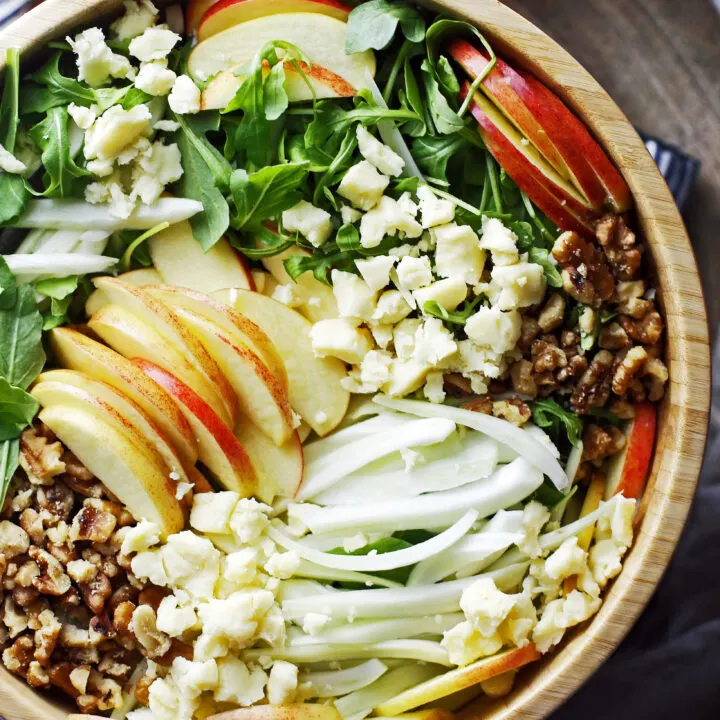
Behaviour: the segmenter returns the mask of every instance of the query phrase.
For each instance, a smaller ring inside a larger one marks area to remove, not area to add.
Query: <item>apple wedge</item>
[[[160,284],[163,280],[159,273],[153,268],[148,267],[130,271],[119,276],[119,279],[136,287],[141,287],[149,285]],[[95,312],[105,305],[110,303],[103,291],[96,289],[91,293],[86,302],[85,307],[85,312],[88,317],[92,316]]]
[[[51,370],[43,373],[38,377],[32,393],[44,407],[49,404],[75,405],[78,401],[86,404],[92,398],[114,410],[148,441],[163,459],[172,473],[176,475],[175,480],[189,482],[188,476],[179,455],[167,437],[153,420],[131,399],[110,385],[79,372],[70,370]],[[83,393],[90,397],[84,397],[79,393]],[[49,402],[44,402],[43,398],[47,398]]]
[[[261,294],[238,289],[220,291],[214,294],[215,298],[229,305],[265,331],[284,361],[287,372],[290,404],[319,435],[326,435],[342,421],[348,406],[350,394],[341,386],[341,381],[347,374],[344,363],[334,358],[315,358],[310,337],[312,324],[294,310]]]
[[[212,321],[223,329],[234,344],[247,347],[258,356],[283,387],[287,389],[287,375],[284,362],[274,343],[268,335],[257,323],[223,303],[208,295],[181,288],[167,286],[147,287],[149,294],[172,309],[181,308],[192,311]],[[256,293],[249,290],[243,292]],[[232,292],[223,290],[218,292]]]
[[[605,500],[617,494],[622,494],[627,498],[638,498],[641,494],[645,484],[652,460],[657,420],[657,407],[648,401],[635,404],[635,417],[630,421],[625,430],[626,443],[622,451],[611,458],[608,466],[605,490]]]
[[[98,478],[127,508],[136,519],[145,519],[157,523],[165,536],[180,531],[184,525],[184,517],[179,503],[175,497],[175,482],[169,478],[167,468],[149,445],[141,446],[111,424],[101,422],[94,413],[75,407],[54,405],[42,409],[38,418],[53,431],[65,446],[73,452],[84,466]],[[158,461],[150,460],[154,453]]]
[[[277,284],[293,284],[295,292],[300,296],[302,303],[298,310],[313,323],[323,319],[337,318],[339,314],[332,288],[318,281],[311,272],[306,272],[300,275],[295,283],[286,270],[283,263],[289,257],[297,255],[310,256],[309,252],[295,245],[281,253],[262,260],[263,265],[275,280]],[[271,296],[273,288],[271,283],[263,293]]]
[[[159,366],[149,361],[137,358],[132,362],[144,373],[173,397],[194,431],[198,444],[199,459],[217,478],[224,487],[237,492],[246,497],[255,493],[257,488],[257,477],[251,461],[244,449],[228,427],[201,397],[179,379]]]
[[[209,716],[205,720],[342,720],[338,711],[333,706],[314,703],[301,703],[297,704],[277,705],[260,705],[227,711]]]
[[[292,413],[286,389],[281,382],[268,368],[256,354],[245,345],[235,345],[223,328],[199,314],[183,308],[175,308],[176,315],[186,328],[198,337],[223,370],[235,391],[239,402],[241,414],[265,433],[278,445],[284,444],[290,437],[294,429]]]
[[[208,353],[202,343],[178,321],[167,307],[153,298],[141,289],[132,286],[119,280],[107,277],[99,277],[94,280],[95,285],[103,290],[111,302],[131,312],[162,336],[200,372],[208,381],[213,391],[208,397],[218,398],[210,404],[214,407],[221,408],[218,414],[224,419],[229,419],[229,426],[233,426],[237,418],[237,400],[228,382],[213,359]]]
[[[375,714],[382,716],[396,716],[409,710],[434,701],[516,668],[523,666],[538,659],[540,654],[532,643],[522,648],[514,648],[447,672],[409,689],[375,708]]]
[[[256,494],[260,500],[270,504],[276,496],[284,498],[293,498],[302,481],[304,466],[303,448],[297,431],[292,434],[289,440],[279,447],[269,437],[248,420],[241,418],[235,429],[235,435],[247,453],[255,469],[258,481]]]
[[[188,0],[185,12],[185,30],[188,35],[196,30],[209,8],[218,2],[218,0]]]
[[[197,450],[195,437],[190,426],[170,395],[136,368],[130,361],[109,348],[73,329],[64,327],[53,329],[50,333],[50,346],[58,363],[62,366],[108,384],[133,401],[155,422],[162,433],[169,439],[186,467],[194,465],[197,459]]]
[[[176,375],[204,399],[215,411],[228,426],[232,428],[232,421],[218,395],[214,386],[189,361],[187,357],[150,326],[131,312],[117,305],[110,304],[100,309],[88,322],[88,327],[113,349],[129,359],[137,357],[150,360]]]
[[[221,0],[214,4],[206,11],[199,24],[197,32],[198,40],[202,41],[235,25],[261,17],[274,15],[282,13],[318,13],[330,16],[347,23],[351,8],[335,0]]]
[[[247,265],[224,238],[219,241],[205,253],[193,236],[190,222],[180,222],[153,236],[148,241],[148,249],[153,263],[162,280],[152,284],[167,284],[207,293],[223,288],[236,287],[251,289],[253,285],[249,269]]]
[[[256,18],[233,26],[202,41],[194,48],[188,60],[188,71],[194,79],[204,82],[221,72],[241,68],[249,67],[258,51],[269,41],[283,41],[292,43],[307,54],[313,68],[323,71],[318,74],[314,71],[306,76],[317,97],[336,97],[339,91],[331,84],[339,77],[342,82],[340,89],[350,86],[355,91],[365,87],[368,73],[372,76],[375,72],[375,58],[372,51],[345,55],[346,22],[323,14],[304,12],[285,12]],[[289,80],[294,100],[312,100],[313,93],[297,72],[287,74],[297,76],[297,81]]]
[[[594,212],[570,182],[562,178],[540,154],[532,144],[528,143],[518,131],[482,93],[476,92],[470,107],[471,112],[478,123],[478,131],[491,154],[515,182],[530,198],[550,220],[563,230],[574,230],[585,237],[594,238],[591,221]],[[465,84],[462,91],[467,92],[470,84]]]

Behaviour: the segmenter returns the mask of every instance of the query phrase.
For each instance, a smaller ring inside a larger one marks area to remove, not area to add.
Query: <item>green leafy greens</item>
[[[425,22],[417,9],[404,2],[389,2],[389,0],[370,0],[359,5],[350,13],[346,33],[346,53],[351,54],[371,49],[381,50],[390,44],[399,26],[406,39],[412,42],[421,42],[425,36]]]
[[[562,407],[554,400],[547,398],[535,401],[532,407],[533,419],[536,425],[546,430],[551,437],[556,443],[565,436],[573,447],[578,447],[583,428],[583,423],[580,417]]]

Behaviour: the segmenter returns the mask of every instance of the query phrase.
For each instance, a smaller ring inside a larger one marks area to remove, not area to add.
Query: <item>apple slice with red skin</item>
[[[210,716],[205,720],[342,720],[340,714],[333,706],[316,703],[300,703],[296,704],[276,705],[259,705],[227,711]]]
[[[163,279],[155,268],[149,267],[134,270],[124,273],[117,277],[123,281],[136,287],[163,283]],[[107,297],[101,290],[97,289],[91,293],[86,302],[85,307],[85,312],[88,317],[92,316],[95,312],[105,305],[110,304]]]
[[[550,220],[563,230],[573,230],[587,238],[594,238],[591,222],[591,208],[581,206],[583,201],[569,182],[564,180],[544,159],[530,143],[523,144],[521,134],[482,93],[476,92],[470,107],[471,112],[478,123],[478,130],[488,150],[518,186]],[[463,85],[463,94],[468,91],[469,83]]]
[[[246,498],[257,491],[257,477],[250,458],[231,430],[205,401],[188,386],[172,374],[154,363],[135,357],[132,362],[144,373],[167,392],[175,401],[195,433],[198,444],[199,459],[217,478],[224,487],[237,492]]]
[[[32,393],[43,406],[42,396],[47,396],[56,404],[90,403],[90,397],[106,405],[121,416],[152,445],[172,472],[176,474],[176,481],[190,482],[179,455],[167,437],[152,419],[134,402],[121,392],[106,383],[72,370],[59,369],[44,372],[37,378]]]
[[[131,312],[169,342],[191,364],[205,377],[217,396],[217,402],[211,402],[217,408],[221,417],[227,420],[231,428],[237,419],[238,407],[237,399],[227,379],[202,343],[179,322],[167,307],[150,296],[141,288],[134,287],[115,278],[105,277],[94,278],[95,287],[101,288],[111,302]]]
[[[188,35],[196,30],[208,10],[220,0],[188,0],[185,12],[185,30]]]
[[[261,17],[284,13],[319,13],[346,22],[352,8],[335,0],[221,0],[209,7],[201,19],[197,31],[198,40],[202,41],[235,25]]]
[[[257,355],[284,388],[287,389],[288,381],[284,361],[268,334],[256,323],[230,306],[208,295],[183,288],[162,285],[146,288],[149,294],[172,309],[181,308],[201,315],[221,327],[228,335],[234,344],[247,347]],[[218,293],[232,293],[235,289],[223,290]],[[238,289],[238,292],[256,293],[249,290]]]
[[[253,285],[249,267],[246,260],[236,252],[225,238],[222,238],[211,248],[206,253],[194,237],[190,223],[186,221],[175,224],[147,240],[148,248],[154,267],[161,277],[161,281],[150,284],[166,284],[189,289],[204,293],[209,293],[215,290],[233,287],[252,289]]]
[[[294,420],[286,388],[282,383],[247,345],[236,345],[226,331],[217,324],[203,316],[189,310],[177,307],[174,312],[187,329],[196,335],[223,369],[236,393],[242,415],[264,432],[278,445],[283,445],[290,437],[294,430]]]
[[[95,313],[88,323],[89,328],[107,344],[128,359],[139,357],[152,361],[174,374],[201,396],[215,411],[228,426],[232,428],[233,422],[217,394],[214,387],[208,380],[189,360],[185,353],[180,351],[162,335],[134,314],[120,306],[111,304],[105,306]]]
[[[254,466],[258,480],[257,496],[264,502],[270,504],[276,496],[287,498],[293,498],[302,481],[304,469],[304,458],[302,445],[297,431],[282,445],[278,446],[264,433],[246,419],[241,418],[235,429],[235,435],[243,446]]]
[[[427,704],[511,670],[516,669],[538,659],[540,654],[533,643],[521,648],[514,648],[490,657],[481,659],[466,666],[457,668],[435,677],[405,691],[376,707],[374,713],[381,716],[395,716],[417,707]]]
[[[57,361],[62,366],[108,384],[132,400],[151,418],[168,438],[177,451],[186,468],[194,465],[197,459],[197,449],[195,435],[171,396],[139,370],[126,358],[77,330],[66,327],[53,329],[49,335],[50,346]]]
[[[623,449],[609,460],[605,490],[605,499],[621,493],[627,498],[637,499],[643,491],[652,460],[657,421],[657,407],[648,400],[634,405],[635,416],[629,423],[625,431],[626,443]]]

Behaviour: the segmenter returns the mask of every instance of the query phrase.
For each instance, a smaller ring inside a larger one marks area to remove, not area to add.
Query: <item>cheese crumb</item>
[[[168,103],[171,110],[178,115],[185,114],[194,114],[199,112],[201,108],[201,94],[200,90],[189,76],[185,75],[178,76],[168,97]]]

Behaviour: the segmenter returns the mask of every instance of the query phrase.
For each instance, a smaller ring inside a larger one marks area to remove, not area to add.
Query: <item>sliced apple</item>
[[[547,216],[552,221],[563,230],[574,230],[588,238],[594,237],[591,221],[594,212],[570,182],[562,178],[539,153],[517,130],[483,93],[476,92],[470,109],[478,124],[478,131],[491,154],[515,182]],[[467,92],[469,83],[462,89]]]
[[[213,473],[225,488],[236,491],[245,497],[254,494],[257,488],[257,478],[252,463],[244,449],[230,429],[201,397],[179,379],[159,366],[149,361],[137,358],[132,361],[138,368],[174,398],[197,437],[199,457],[200,461]]]
[[[305,272],[298,277],[295,283],[285,269],[283,262],[289,257],[298,255],[309,256],[309,252],[294,245],[282,253],[263,259],[262,262],[277,284],[292,284],[302,303],[299,308],[300,312],[313,323],[323,319],[337,318],[339,314],[332,288],[318,281],[311,272]],[[274,288],[271,282],[262,294],[271,295]]]
[[[218,0],[188,0],[185,12],[185,29],[188,34],[196,30],[209,8],[218,2]]]
[[[285,13],[318,13],[330,16],[346,22],[352,8],[334,0],[221,0],[209,8],[201,19],[197,32],[199,41],[204,40],[235,25],[261,17]]]
[[[205,720],[341,720],[341,715],[333,706],[314,703],[297,703],[299,704],[275,705],[258,705],[251,707],[231,710],[210,716]]]
[[[133,313],[117,305],[110,304],[100,309],[88,322],[90,329],[112,348],[129,359],[137,357],[150,360],[176,375],[212,406],[215,411],[228,426],[232,428],[232,418],[227,414],[226,407],[219,398],[215,388],[208,380],[188,359],[185,354],[179,351],[159,333]]]
[[[177,223],[148,239],[148,247],[151,259],[162,280],[152,284],[167,284],[207,293],[219,289],[233,287],[252,288],[252,281],[247,263],[239,257],[226,239],[221,239],[206,253],[194,237],[190,223],[186,221]]]
[[[213,389],[213,394],[218,398],[209,404],[218,408],[225,407],[217,413],[224,419],[229,419],[229,426],[233,426],[237,418],[237,399],[227,380],[201,342],[178,321],[167,307],[153,298],[141,289],[132,286],[119,280],[107,277],[99,277],[94,280],[95,285],[103,290],[111,302],[131,312],[162,336],[182,354],[200,373],[206,377]]]
[[[516,669],[539,658],[540,654],[532,643],[522,648],[514,648],[490,657],[479,660],[466,666],[455,669],[431,679],[407,690],[375,708],[375,714],[382,716],[395,716],[417,707],[427,704],[511,670]]]
[[[198,314],[186,309],[176,308],[175,312],[178,318],[203,342],[210,353],[220,365],[233,387],[239,401],[241,414],[252,422],[265,433],[278,445],[284,444],[290,437],[294,429],[292,413],[286,389],[255,353],[245,345],[239,346],[234,344],[226,332],[217,324]]]
[[[283,387],[287,389],[287,375],[284,362],[276,346],[267,333],[256,322],[242,314],[237,312],[226,304],[208,295],[181,288],[166,286],[148,287],[148,293],[171,308],[182,308],[196,313],[210,320],[219,326],[226,332],[233,343],[240,346],[246,346],[257,355],[273,374]],[[241,291],[254,294],[251,290]],[[232,291],[221,290],[220,293]]]
[[[114,351],[74,329],[64,327],[53,329],[50,333],[50,346],[59,364],[106,383],[115,388],[137,404],[157,425],[162,433],[169,439],[186,467],[191,467],[197,461],[197,450],[195,437],[190,426],[170,395],[136,368],[130,361]]]
[[[297,431],[292,434],[289,440],[279,447],[269,437],[248,420],[241,418],[235,429],[235,435],[246,451],[255,469],[258,480],[257,495],[263,502],[272,503],[274,497],[293,498],[302,481],[304,467],[303,448]]]
[[[33,394],[43,406],[50,404],[74,405],[79,402],[86,404],[92,398],[114,410],[148,441],[163,459],[170,471],[176,475],[175,480],[189,482],[188,476],[179,455],[168,438],[154,421],[131,399],[110,385],[77,371],[63,369],[46,371],[37,378]],[[48,398],[49,402],[44,402],[43,397]],[[85,397],[80,393],[83,393],[90,397]]]
[[[574,183],[595,209],[600,210],[607,205],[618,213],[630,209],[631,199],[629,188],[598,143],[594,140],[585,126],[556,95],[537,79],[526,73],[518,72],[498,57],[495,67],[484,80],[481,89],[560,174]],[[486,52],[475,47],[463,39],[457,38],[448,45],[449,53],[473,79],[481,75],[490,59]]]
[[[628,424],[625,430],[626,443],[622,451],[611,458],[608,466],[605,490],[605,500],[616,494],[622,494],[627,498],[638,498],[641,494],[644,487],[651,464],[657,423],[657,407],[648,401],[635,404],[635,416]]]
[[[188,71],[193,78],[204,82],[221,72],[249,66],[257,53],[266,43],[279,40],[292,43],[306,53],[314,69],[306,76],[317,97],[337,97],[348,86],[353,88],[353,94],[366,87],[368,74],[373,77],[375,70],[375,59],[372,51],[345,55],[345,39],[346,23],[336,18],[317,13],[299,12],[286,12],[256,18],[233,26],[202,41],[193,49],[188,61]],[[297,72],[288,73],[288,93],[292,89],[293,100],[311,100],[313,94]],[[343,81],[339,87],[335,86],[338,77]],[[296,76],[295,81],[289,76]]]
[[[148,267],[130,271],[119,276],[122,281],[137,287],[142,287],[148,285],[161,284],[163,280],[159,273],[153,268]],[[86,316],[90,317],[103,306],[110,303],[107,297],[101,290],[97,289],[91,293],[86,302],[85,307]]]
[[[320,435],[326,435],[342,421],[348,406],[350,394],[341,385],[341,381],[347,374],[344,363],[334,358],[315,358],[310,337],[311,323],[294,310],[262,294],[236,289],[220,291],[214,294],[215,298],[229,305],[264,330],[282,357],[287,371],[290,404],[300,414],[304,421]]]
[[[80,408],[54,405],[43,409],[39,415],[40,420],[51,429],[64,445],[73,452],[84,466],[100,480],[112,493],[118,497],[136,519],[145,519],[157,523],[165,536],[180,531],[184,525],[184,517],[179,503],[175,497],[175,483],[168,476],[167,468],[157,455],[157,463],[150,460],[154,451],[148,444],[144,448],[110,424],[99,421],[96,415]]]

